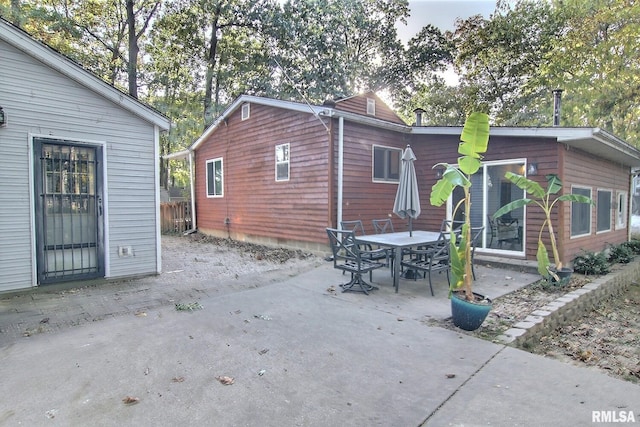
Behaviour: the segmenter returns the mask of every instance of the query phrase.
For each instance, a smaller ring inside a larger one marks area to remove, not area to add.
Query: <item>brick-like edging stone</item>
[[[525,348],[535,345],[541,338],[560,326],[572,322],[585,313],[591,310],[601,301],[611,296],[620,294],[627,290],[632,282],[637,281],[640,276],[640,260],[635,260],[617,271],[598,278],[579,289],[567,293],[544,306],[535,310],[522,321],[515,324],[501,335],[497,337],[496,341],[518,347]]]

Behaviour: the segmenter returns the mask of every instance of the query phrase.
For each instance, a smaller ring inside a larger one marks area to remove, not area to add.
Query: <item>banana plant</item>
[[[456,187],[461,187],[464,192],[464,196],[457,204],[454,209],[454,216],[460,208],[464,208],[464,222],[459,237],[451,229],[449,242],[450,246],[451,279],[450,296],[453,291],[464,290],[465,298],[469,301],[473,301],[474,297],[472,289],[472,247],[470,218],[471,198],[471,176],[479,170],[482,164],[483,154],[487,151],[490,131],[488,114],[475,112],[469,115],[465,122],[461,135],[458,150],[459,156],[457,166],[446,163],[437,163],[433,168],[441,167],[445,169],[440,179],[433,185],[430,196],[430,203],[435,206],[442,206],[449,198]]]
[[[551,219],[551,214],[553,209],[557,203],[565,201],[570,202],[595,204],[590,197],[582,195],[570,194],[566,194],[553,198],[562,190],[562,182],[556,174],[546,174],[547,186],[546,190],[537,182],[530,179],[524,176],[509,171],[505,173],[505,178],[534,198],[527,197],[513,201],[503,206],[494,213],[493,218],[497,218],[507,213],[530,204],[534,204],[540,207],[546,216],[540,229],[536,256],[538,264],[538,272],[547,279],[551,276],[558,280],[557,276],[551,269],[551,263],[549,258],[548,251],[542,239],[543,232],[546,228],[548,232],[556,271],[563,269],[563,264],[559,256],[554,228]]]

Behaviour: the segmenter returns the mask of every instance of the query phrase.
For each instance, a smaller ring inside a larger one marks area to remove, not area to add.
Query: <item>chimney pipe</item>
[[[420,108],[417,108],[412,111],[415,113],[415,126],[422,126],[422,114],[426,112],[426,111]]]
[[[561,99],[563,90],[561,89],[556,89],[554,90],[553,91],[554,99],[553,122],[553,126],[555,127],[560,126],[561,103]]]

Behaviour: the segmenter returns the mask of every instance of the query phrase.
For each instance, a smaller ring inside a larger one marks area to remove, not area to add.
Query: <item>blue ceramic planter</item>
[[[470,302],[465,299],[463,294],[459,295],[455,293],[451,296],[451,302],[452,318],[454,325],[464,330],[471,331],[475,330],[480,327],[490,311],[492,305],[491,300],[478,294],[474,294],[481,302]]]
[[[568,284],[573,273],[573,269],[565,267],[560,270],[554,270],[560,280],[558,283],[553,276],[549,276],[549,282],[553,285],[557,287],[563,287]]]

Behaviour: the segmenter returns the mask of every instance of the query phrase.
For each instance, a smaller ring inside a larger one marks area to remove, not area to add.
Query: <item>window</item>
[[[275,162],[276,166],[275,173],[275,177],[276,181],[288,181],[290,172],[290,144],[285,144],[277,145],[275,149]]]
[[[373,182],[399,182],[400,170],[402,151],[401,149],[373,145]]]
[[[376,107],[375,103],[375,99],[371,98],[367,98],[367,104],[366,111],[368,115],[374,115],[375,117],[375,107]]]
[[[223,197],[223,168],[222,166],[223,162],[221,157],[217,159],[209,160],[206,163],[206,185],[207,197]]]
[[[607,190],[597,190],[597,232],[610,231],[611,229],[611,218],[612,196],[612,192]]]
[[[616,220],[616,229],[621,229],[626,228],[627,218],[627,192],[618,192],[617,195]]]
[[[246,103],[242,105],[242,112],[241,119],[244,120],[248,119],[250,116],[250,104],[248,103]]]
[[[573,237],[587,235],[591,234],[591,205],[587,203],[574,203],[571,204],[571,236]],[[582,195],[591,198],[591,188],[572,187],[572,194]]]

